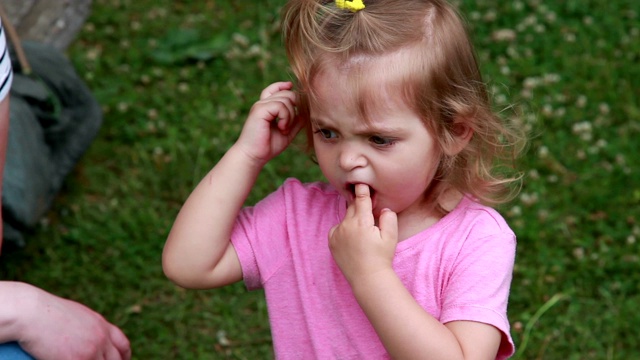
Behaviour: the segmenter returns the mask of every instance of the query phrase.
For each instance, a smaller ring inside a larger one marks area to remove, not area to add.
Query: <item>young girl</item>
[[[265,288],[276,357],[280,359],[489,359],[509,357],[514,351],[506,311],[516,244],[514,234],[496,211],[484,205],[504,202],[516,178],[494,170],[497,159],[514,159],[517,136],[492,113],[468,36],[457,13],[444,0],[338,0],[334,3],[316,0],[290,0],[283,10],[284,32],[289,59],[298,81],[295,94],[292,82],[278,82],[267,87],[250,111],[240,137],[191,194],[178,215],[164,249],[163,268],[168,277],[181,286],[192,288],[215,288],[243,280],[249,289]],[[329,183],[303,183],[290,178],[279,189],[253,207],[242,207],[262,167],[286,148],[303,127],[318,164]]]

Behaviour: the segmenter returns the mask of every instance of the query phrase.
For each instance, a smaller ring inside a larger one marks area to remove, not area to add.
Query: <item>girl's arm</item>
[[[210,288],[223,286],[241,280],[242,274],[238,257],[229,240],[236,218],[246,199],[260,171],[267,162],[280,153],[289,145],[301,127],[295,116],[295,95],[291,90],[292,86],[291,82],[279,82],[268,86],[262,93],[259,101],[252,107],[239,139],[196,187],[181,209],[170,232],[163,251],[163,269],[166,275],[178,285],[189,288]]]
[[[368,186],[359,184],[356,188],[356,199],[349,208],[343,222],[330,232],[330,248],[335,259],[351,286],[355,297],[370,321],[388,352],[395,359],[495,359],[501,340],[500,331],[490,325],[469,321],[458,321],[443,325],[420,306],[405,287],[393,269],[392,262],[397,242],[397,215],[389,210],[383,210],[379,220],[379,227],[375,226]]]

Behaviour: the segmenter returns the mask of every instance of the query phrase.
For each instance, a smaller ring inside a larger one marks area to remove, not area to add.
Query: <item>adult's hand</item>
[[[98,313],[79,303],[58,297],[36,287],[24,283],[8,282],[0,282],[0,306],[7,311],[0,311],[0,316],[11,316],[11,320],[5,321],[0,332],[0,341],[17,341],[24,350],[39,360],[64,360],[68,359],[87,360],[129,360],[131,356],[130,344],[127,338],[121,330],[107,321]]]

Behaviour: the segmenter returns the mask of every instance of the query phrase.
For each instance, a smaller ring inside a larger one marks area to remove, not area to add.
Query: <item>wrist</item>
[[[33,313],[36,307],[35,303],[37,302],[39,289],[26,283],[9,281],[0,281],[0,343],[25,340],[30,321],[28,320],[29,315]]]
[[[366,296],[372,292],[385,291],[392,282],[399,281],[399,278],[391,266],[387,268],[383,268],[365,273],[349,278],[348,281],[356,298],[361,295]]]
[[[252,169],[259,171],[264,167],[269,160],[266,160],[252,155],[245,145],[240,144],[237,142],[229,148],[225,155],[230,157],[234,159],[237,164],[243,164]]]

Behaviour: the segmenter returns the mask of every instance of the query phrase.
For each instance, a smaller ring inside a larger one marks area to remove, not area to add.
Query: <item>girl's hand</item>
[[[396,214],[387,208],[383,210],[379,219],[379,227],[375,225],[370,195],[368,186],[364,184],[357,184],[355,188],[355,200],[348,208],[344,220],[338,225],[332,228],[329,234],[329,245],[334,259],[347,279],[351,284],[359,278],[373,275],[380,271],[392,270],[392,263],[398,239],[397,218]]]
[[[296,94],[291,90],[294,85],[290,82],[278,82],[270,85],[263,90],[259,100],[253,105],[246,121],[239,139],[236,143],[249,158],[262,166],[279,154],[289,145],[302,127],[302,123],[298,120],[295,109],[296,101]]]

